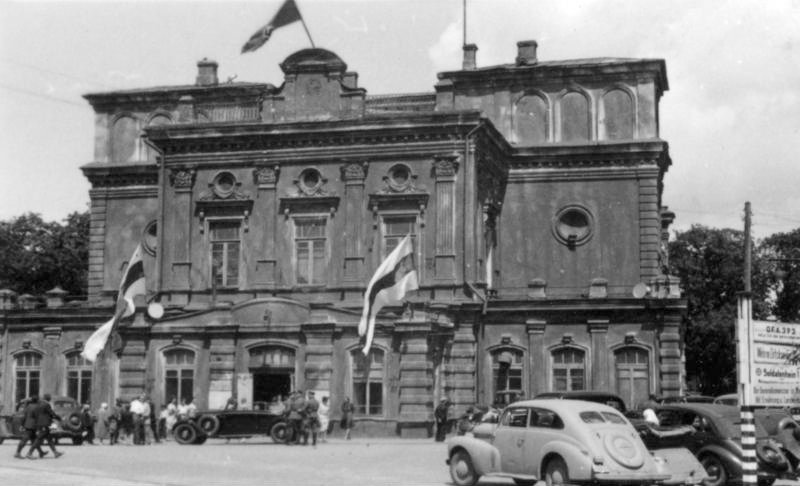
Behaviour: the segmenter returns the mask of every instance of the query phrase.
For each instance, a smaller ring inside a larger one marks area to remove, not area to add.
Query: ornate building
[[[258,406],[296,388],[331,396],[334,418],[344,395],[356,402],[357,427],[374,434],[424,435],[429,432],[434,404],[446,394],[457,409],[555,390],[608,390],[621,394],[632,407],[651,394],[679,394],[683,376],[680,320],[687,307],[668,268],[664,242],[673,216],[662,204],[663,177],[671,163],[666,142],[659,138],[658,103],[668,84],[663,60],[610,58],[544,62],[538,60],[535,41],[520,42],[514,63],[478,68],[475,45],[465,45],[462,70],[441,73],[431,93],[370,96],[339,56],[325,49],[304,49],[282,62],[283,84],[218,82],[216,62],[201,60],[195,84],[85,95],[96,112],[95,161],[81,168],[91,183],[91,241],[87,304],[30,309],[5,305],[0,390],[6,410],[24,395],[46,391],[98,402],[148,392],[158,404],[172,397],[194,397],[200,408],[219,408],[233,394],[243,407]],[[363,358],[357,330],[366,284],[382,259],[409,232],[413,238],[420,288],[403,308],[387,308],[379,317],[373,350]],[[109,318],[126,260],[139,242],[145,247],[148,294],[139,301],[136,315],[123,322],[113,348],[93,365],[77,358],[83,342],[98,325]]]

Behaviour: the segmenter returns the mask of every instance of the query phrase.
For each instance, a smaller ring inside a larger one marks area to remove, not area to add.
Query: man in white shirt
[[[133,417],[134,433],[134,444],[141,445],[145,443],[145,420],[149,415],[149,408],[146,404],[145,395],[142,394],[130,403],[130,411]]]

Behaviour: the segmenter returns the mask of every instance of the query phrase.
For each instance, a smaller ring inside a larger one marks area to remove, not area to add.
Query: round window
[[[304,170],[300,175],[299,182],[301,189],[307,194],[314,194],[321,185],[323,181],[321,174],[317,169],[311,168]]]
[[[237,181],[234,175],[229,172],[220,172],[215,177],[213,181],[213,189],[216,195],[221,198],[226,198],[232,194],[236,186]]]
[[[553,228],[554,235],[562,243],[571,247],[583,244],[591,238],[593,231],[593,219],[591,214],[586,208],[576,205],[572,205],[564,208],[559,211],[554,219]]]
[[[410,168],[408,166],[401,164],[397,164],[390,168],[388,175],[389,177],[389,182],[393,189],[398,190],[403,190],[407,188],[411,181],[412,176]]]
[[[144,250],[151,255],[155,255],[157,248],[157,221],[153,220],[147,224],[143,232],[142,238],[142,242]]]

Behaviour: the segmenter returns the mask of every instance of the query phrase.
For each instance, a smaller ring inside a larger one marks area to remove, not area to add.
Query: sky
[[[752,203],[754,233],[759,238],[800,227],[800,0],[738,1],[700,0],[467,0],[467,42],[478,44],[478,67],[514,62],[517,41],[536,39],[540,61],[601,57],[663,58],[666,62],[669,87],[660,102],[660,137],[668,142],[673,163],[665,177],[663,203],[676,213],[674,230],[686,230],[694,224],[742,229],[744,201]],[[283,77],[278,65],[293,52],[311,46],[300,22],[278,29],[259,51],[242,55],[240,49],[249,36],[273,17],[283,0],[252,2],[212,1],[0,2],[0,181],[0,221],[31,211],[60,222],[68,213],[87,209],[89,185],[79,168],[93,160],[94,113],[82,94],[114,90],[194,83],[197,61],[205,57],[218,61],[220,79],[281,84]],[[315,45],[336,52],[359,77],[359,84],[371,94],[433,92],[437,72],[461,69],[463,22],[462,0],[296,0]]]

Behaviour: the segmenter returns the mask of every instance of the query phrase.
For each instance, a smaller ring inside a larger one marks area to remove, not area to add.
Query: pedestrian
[[[435,408],[434,415],[436,426],[436,432],[435,439],[438,443],[444,441],[447,431],[447,425],[450,402],[447,398],[442,398],[439,405]]]
[[[188,418],[189,408],[185,398],[181,398],[180,403],[177,407],[178,419],[181,420]]]
[[[167,407],[166,434],[167,440],[171,440],[172,436],[172,431],[178,419],[178,412],[177,399],[173,397]]]
[[[122,405],[118,399],[115,406],[109,409],[108,420],[108,425],[109,445],[115,445],[118,443],[120,434],[121,415]]]
[[[186,409],[187,417],[191,419],[191,418],[195,418],[197,415],[197,407],[193,400],[193,397],[189,397],[187,400],[186,404]]]
[[[268,411],[273,414],[278,415],[284,415],[286,411],[286,407],[285,398],[280,394],[274,396],[268,407]]]
[[[304,432],[303,429],[303,421],[305,413],[305,401],[303,397],[302,391],[296,391],[291,395],[288,411],[288,420],[290,431],[288,439],[286,443],[288,445],[295,443],[299,443],[299,439]]]
[[[320,428],[319,410],[320,406],[319,402],[316,400],[314,391],[309,391],[308,396],[305,402],[304,433],[303,437],[304,441],[303,445],[308,445],[308,435],[311,434],[312,438],[312,446],[316,448],[317,439]]]
[[[224,410],[230,410],[234,411],[237,410],[238,406],[237,401],[235,394],[232,394],[228,399],[224,408]]]
[[[91,412],[91,408],[89,404],[83,404],[81,412],[81,423],[82,429],[81,434],[85,442],[91,445],[95,445],[94,442],[95,434],[94,430],[95,422],[95,418]]]
[[[131,403],[122,403],[121,402],[120,413],[119,431],[122,442],[127,444],[132,443],[135,437],[134,433],[135,427],[133,414],[131,411]]]
[[[31,459],[33,458],[32,454],[34,450],[41,450],[41,446],[46,440],[56,459],[64,454],[56,450],[54,440],[50,433],[50,426],[54,420],[60,421],[61,419],[53,410],[49,402],[51,398],[50,394],[45,394],[42,401],[40,400],[35,412],[36,434],[36,440],[30,447],[27,457]]]
[[[161,410],[158,417],[158,428],[157,426],[158,433],[157,437],[161,440],[167,441],[167,419],[169,415],[166,405],[161,405]]]
[[[473,417],[474,411],[473,407],[468,407],[465,412],[459,419],[457,425],[457,435],[465,435],[466,433],[471,431],[474,425],[473,421]]]
[[[25,432],[19,443],[14,458],[23,459],[22,452],[27,442],[33,444],[36,440],[37,427],[36,426],[36,412],[39,405],[39,400],[38,396],[33,396],[23,402],[21,406],[23,413],[23,425]],[[40,446],[38,449],[40,459],[47,454],[47,451],[43,451]]]
[[[350,397],[346,396],[341,406],[342,417],[340,424],[341,428],[345,430],[345,439],[350,441],[351,437],[351,431],[353,424],[353,415],[355,408],[353,404],[350,399]]]
[[[330,424],[330,414],[329,399],[327,396],[323,396],[319,408],[318,413],[320,425],[320,438],[323,443],[327,442],[327,436]]]
[[[148,420],[150,432],[152,435],[153,439],[156,443],[160,443],[159,426],[159,417],[157,414],[155,405],[149,396],[147,399],[147,404],[149,412]]]
[[[109,415],[110,413],[107,402],[103,402],[97,411],[94,429],[95,436],[102,446],[104,440],[109,438],[108,425],[109,427]]]
[[[143,445],[145,442],[145,421],[148,416],[149,418],[149,411],[146,407],[145,402],[145,395],[141,394],[130,403],[130,410],[133,421],[133,443],[136,445]]]

